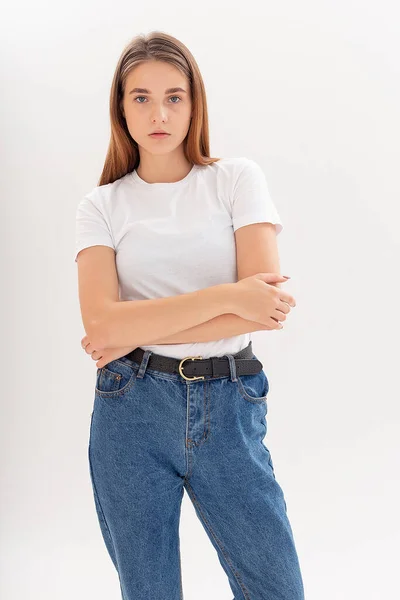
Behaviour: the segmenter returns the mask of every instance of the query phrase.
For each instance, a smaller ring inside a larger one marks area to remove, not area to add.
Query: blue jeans
[[[90,431],[88,454],[95,506],[104,542],[117,571],[123,600],[178,600],[183,598],[179,537],[179,520],[184,487],[224,569],[235,600],[304,600],[304,593],[301,573],[283,491],[276,478],[270,452],[263,441],[267,430],[266,418],[269,383],[264,371],[237,377],[233,355],[228,355],[230,375],[189,382],[179,374],[158,371],[147,367],[151,351],[146,350],[140,365],[124,356],[98,369]]]

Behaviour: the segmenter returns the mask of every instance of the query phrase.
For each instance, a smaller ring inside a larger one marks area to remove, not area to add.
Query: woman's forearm
[[[174,296],[153,299],[134,301],[115,301],[105,307],[99,319],[92,321],[88,335],[98,349],[148,345],[153,344],[160,333],[165,336],[178,335],[205,322],[218,316],[231,313],[235,305],[234,284],[227,283],[204,288],[193,292]]]
[[[205,322],[180,332],[159,339],[152,342],[152,344],[170,344],[189,343],[213,341],[238,335],[245,333],[267,329],[263,324],[244,319],[233,313],[226,313],[213,318]]]
[[[265,325],[254,321],[244,319],[236,314],[232,313],[226,313],[215,317],[207,321],[177,333],[159,339],[151,343],[158,344],[170,344],[204,342],[213,341],[255,331],[268,330]],[[271,283],[270,285],[281,288],[281,283]]]

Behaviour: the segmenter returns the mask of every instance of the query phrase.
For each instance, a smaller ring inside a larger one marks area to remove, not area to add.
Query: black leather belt
[[[147,364],[148,368],[171,373],[179,373],[184,379],[189,380],[205,379],[206,375],[213,378],[230,375],[230,366],[227,356],[203,358],[200,356],[189,356],[179,359],[158,354],[152,353]],[[255,374],[262,370],[263,365],[254,355],[252,349],[252,340],[248,345],[237,353],[232,355],[235,361],[237,375]],[[126,355],[127,358],[134,361],[140,365],[145,351],[139,347]]]

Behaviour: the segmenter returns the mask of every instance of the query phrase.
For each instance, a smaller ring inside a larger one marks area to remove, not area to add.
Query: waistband
[[[252,348],[252,340],[246,347],[234,354],[229,354],[204,358],[200,356],[189,356],[182,358],[175,358],[161,355],[139,347],[127,354],[125,358],[140,364],[139,376],[142,376],[147,368],[175,374],[179,374],[186,380],[190,381],[231,375],[235,381],[237,375],[255,374],[259,372],[263,369],[263,364],[254,356]]]

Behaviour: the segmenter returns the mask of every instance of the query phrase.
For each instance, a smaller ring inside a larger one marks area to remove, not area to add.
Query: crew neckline
[[[145,188],[152,189],[168,188],[169,189],[180,186],[187,183],[193,176],[198,168],[198,164],[193,164],[192,168],[184,178],[175,182],[159,182],[151,183],[147,182],[141,178],[138,174],[135,168],[131,173],[132,180]]]

